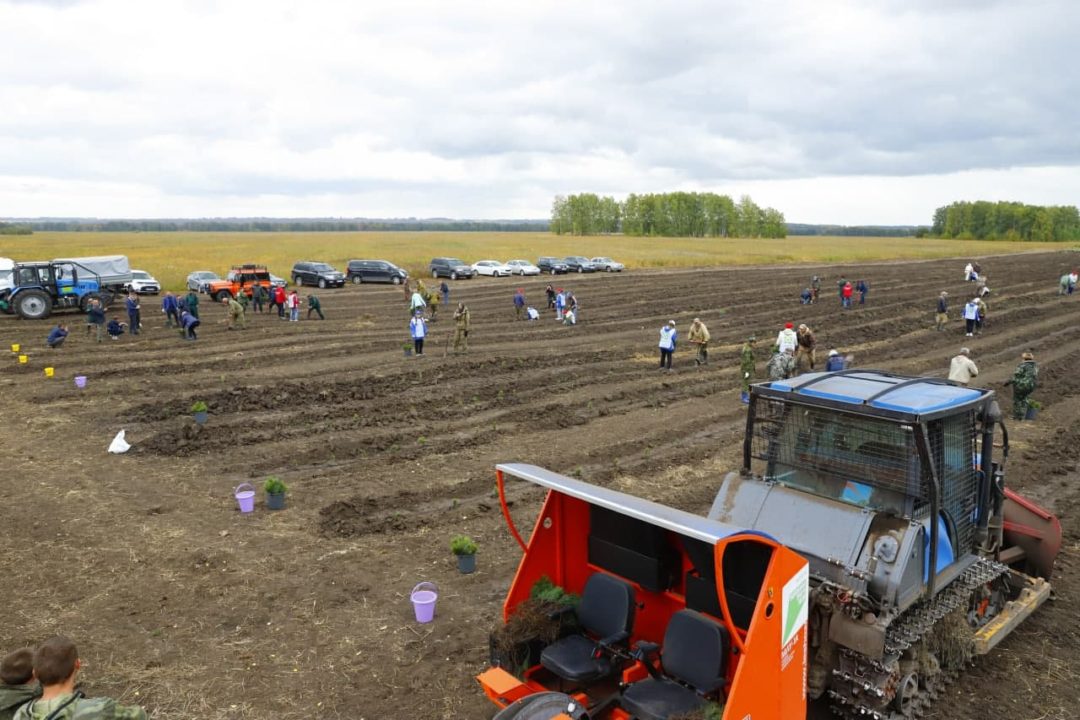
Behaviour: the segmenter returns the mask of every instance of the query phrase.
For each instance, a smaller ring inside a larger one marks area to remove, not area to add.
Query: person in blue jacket
[[[179,327],[179,307],[175,295],[167,291],[162,301],[162,312],[166,314],[167,327],[173,327],[174,320]]]
[[[180,315],[180,325],[184,332],[184,336],[186,340],[193,341],[197,339],[196,328],[201,324],[199,318],[194,315],[190,312],[186,310]]]
[[[121,322],[115,317],[109,321],[107,325],[107,331],[112,340],[116,340],[125,332],[126,324]]]
[[[674,320],[670,320],[668,324],[662,327],[660,331],[659,347],[660,351],[660,368],[671,371],[672,367],[672,357],[676,347],[677,335],[676,325]]]
[[[57,324],[52,330],[48,336],[47,341],[47,345],[51,348],[57,348],[61,346],[69,333],[67,326],[62,324]]]
[[[414,343],[414,351],[417,356],[423,355],[423,348],[427,330],[426,323],[422,310],[416,310],[413,317],[410,321],[410,333]]]

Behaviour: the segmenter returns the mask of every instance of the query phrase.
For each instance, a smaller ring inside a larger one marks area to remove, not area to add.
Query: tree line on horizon
[[[511,232],[546,230],[547,221],[542,220],[460,220],[436,218],[430,219],[336,220],[253,218],[212,218],[206,219],[139,220],[135,219],[108,220],[86,219],[51,219],[31,220],[19,226],[30,230],[68,232],[337,232],[377,231]]]
[[[552,207],[550,230],[553,234],[590,235],[620,233],[629,236],[782,238],[787,236],[787,226],[782,212],[772,208],[761,208],[746,194],[736,203],[730,196],[711,193],[671,192],[652,194],[630,194],[622,203],[611,197],[587,193],[555,196]]]
[[[1080,240],[1080,210],[1074,206],[1039,206],[1007,201],[959,201],[937,208],[934,213],[931,234],[944,239],[966,239],[1053,242]]]

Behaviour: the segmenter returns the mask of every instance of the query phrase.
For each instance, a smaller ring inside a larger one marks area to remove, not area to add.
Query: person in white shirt
[[[670,320],[668,324],[661,328],[659,341],[660,357],[660,368],[663,369],[671,370],[672,358],[676,345],[677,335],[676,325],[674,320]]]
[[[964,306],[963,313],[966,326],[966,337],[972,337],[979,317],[979,298],[973,298]]]
[[[972,274],[973,276],[974,269],[972,263],[968,262],[965,267],[964,272],[964,278],[965,282],[973,280]]]
[[[798,341],[797,334],[794,329],[793,323],[788,322],[783,330],[777,336],[776,344],[780,353],[782,353],[789,349],[794,353],[798,346]]]
[[[966,386],[979,372],[977,366],[970,358],[970,349],[966,347],[962,347],[958,355],[952,358],[948,375],[948,379]]]
[[[410,321],[410,333],[414,343],[414,351],[417,356],[423,355],[423,348],[427,330],[426,321],[423,315],[423,311],[419,309],[415,311],[414,316]]]

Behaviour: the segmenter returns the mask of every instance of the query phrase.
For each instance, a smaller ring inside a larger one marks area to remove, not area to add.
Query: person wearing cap
[[[829,351],[827,362],[825,366],[825,372],[837,372],[845,369],[845,360],[839,353],[837,350],[833,349]]]
[[[788,322],[782,331],[777,336],[776,344],[779,352],[783,353],[784,351],[790,349],[793,353],[798,346],[798,340],[793,323]]]
[[[946,291],[942,291],[939,296],[937,303],[936,326],[936,330],[940,331],[943,330],[948,320],[948,294]]]
[[[423,311],[418,309],[414,312],[414,316],[410,321],[410,334],[413,340],[415,355],[419,356],[423,355],[424,338],[426,337],[427,329],[426,321],[423,315]]]
[[[740,367],[741,399],[743,403],[749,403],[749,387],[756,374],[756,365],[753,347],[757,337],[751,335],[746,340],[741,350],[740,359]]]
[[[660,369],[672,370],[672,357],[676,347],[677,335],[676,325],[674,320],[669,320],[669,322],[660,329],[659,343],[658,344],[660,351]]]
[[[948,378],[949,380],[966,386],[979,372],[977,366],[970,358],[971,351],[966,346],[960,349],[959,354],[952,358]]]
[[[1011,385],[1013,389],[1013,419],[1024,420],[1030,407],[1029,397],[1038,385],[1038,367],[1031,352],[1024,352],[1021,357],[1021,362],[1014,371],[1012,377],[1006,381],[1005,386]]]
[[[962,312],[965,323],[967,337],[972,337],[976,328],[976,324],[979,319],[979,302],[978,298],[974,298],[965,305]]]
[[[698,365],[702,365],[707,364],[708,353],[707,346],[710,340],[710,335],[706,326],[699,318],[695,318],[689,330],[688,336],[688,340],[691,344],[696,345],[698,350],[695,362]]]
[[[795,354],[797,373],[799,374],[814,371],[816,363],[816,340],[812,331],[804,324],[800,324],[796,332],[797,342],[797,346]]]

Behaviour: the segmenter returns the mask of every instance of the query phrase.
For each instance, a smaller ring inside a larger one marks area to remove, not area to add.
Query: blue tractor
[[[25,319],[45,319],[55,310],[76,309],[85,312],[90,302],[95,299],[100,300],[104,307],[108,307],[116,296],[122,292],[123,285],[131,279],[127,258],[123,256],[63,259],[38,262],[14,263],[11,275],[11,288],[2,299],[8,310]]]

